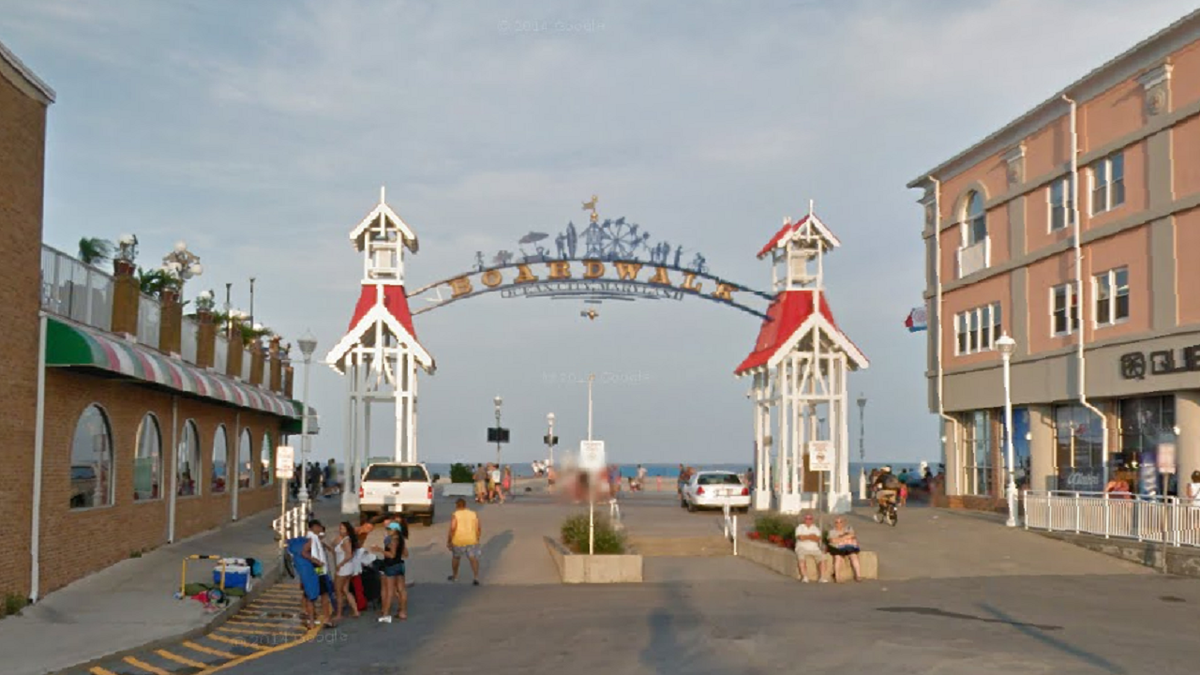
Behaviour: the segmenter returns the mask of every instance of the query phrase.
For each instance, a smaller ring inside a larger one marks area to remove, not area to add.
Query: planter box
[[[572,553],[561,544],[549,537],[545,537],[546,546],[558,570],[562,582],[571,584],[586,583],[640,583],[643,579],[643,560],[640,554],[607,555],[581,555]]]
[[[762,565],[780,574],[796,579],[800,579],[796,554],[793,550],[743,537],[739,542],[738,557],[743,557]],[[874,551],[861,551],[858,555],[863,579],[878,579],[878,560]],[[834,557],[834,564],[838,565],[838,572],[843,582],[853,581],[853,571],[849,561],[841,557]],[[807,573],[810,579],[816,579],[817,567],[814,558],[806,560]],[[832,565],[828,570],[832,574]]]
[[[474,497],[474,483],[450,483],[441,486],[441,493],[443,497]]]

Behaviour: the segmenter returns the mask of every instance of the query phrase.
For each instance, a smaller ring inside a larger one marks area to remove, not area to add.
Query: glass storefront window
[[[1103,466],[1103,428],[1100,419],[1091,411],[1079,404],[1059,405],[1054,407],[1056,453],[1055,451],[1056,468],[1099,468]]]
[[[964,464],[966,483],[964,493],[976,495],[993,495],[992,431],[990,411],[975,411],[968,414],[964,423],[966,458]]]
[[[1121,400],[1119,406],[1120,442],[1119,453],[1114,458],[1114,463],[1120,470],[1136,470],[1142,462],[1143,453],[1155,450],[1159,443],[1174,441],[1175,411],[1175,401],[1173,395]]]

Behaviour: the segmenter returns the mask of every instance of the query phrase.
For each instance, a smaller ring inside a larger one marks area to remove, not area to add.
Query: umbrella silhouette
[[[545,233],[531,231],[531,232],[521,238],[518,243],[521,244],[527,244],[532,243],[546,239],[549,235]]]

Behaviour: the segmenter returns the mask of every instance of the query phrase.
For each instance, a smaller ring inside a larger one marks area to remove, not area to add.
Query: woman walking
[[[393,595],[397,598],[399,603],[397,619],[407,620],[407,596],[405,578],[405,561],[407,550],[402,526],[399,522],[393,521],[387,525],[388,534],[385,539],[383,549],[376,547],[375,551],[383,555],[383,569],[381,611],[378,621],[382,623],[391,623],[393,618],[390,612]]]
[[[361,615],[358,607],[357,600],[351,587],[351,580],[357,573],[356,553],[358,548],[358,543],[353,526],[347,521],[343,521],[339,526],[339,537],[334,546],[335,561],[336,569],[334,598],[337,602],[337,613],[336,620],[340,622],[344,617],[345,608],[348,604],[353,611],[353,615],[356,619]]]
[[[511,497],[512,479],[513,481],[511,466],[507,465],[503,469],[502,488],[502,494]]]

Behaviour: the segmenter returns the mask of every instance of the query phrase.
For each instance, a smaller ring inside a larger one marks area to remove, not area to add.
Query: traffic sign
[[[811,471],[833,471],[834,455],[831,441],[818,440],[820,441],[810,441],[809,454],[809,464],[808,469]]]
[[[585,440],[580,442],[579,468],[588,471],[601,470],[606,466],[605,457],[605,450],[604,441],[596,440],[589,441]]]
[[[294,471],[295,457],[294,448],[290,446],[278,446],[276,450],[276,465],[275,472],[276,478],[283,479],[290,479],[293,475]]]

